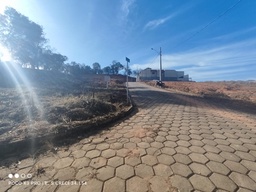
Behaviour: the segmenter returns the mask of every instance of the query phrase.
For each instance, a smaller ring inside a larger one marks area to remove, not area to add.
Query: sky
[[[0,0],[0,14],[6,6],[11,6],[31,20],[42,26],[51,47],[57,52],[65,55],[69,58],[68,62],[74,61],[91,66],[93,62],[99,62],[102,68],[111,64],[114,59],[126,65],[125,56],[130,59],[129,67],[133,70],[138,70],[148,68],[159,69],[159,51],[162,47],[162,65],[164,70],[171,69],[185,72],[195,81],[248,80],[256,80],[256,0],[164,0],[158,1],[142,0],[21,0]],[[0,52],[8,58],[7,52],[0,46]]]

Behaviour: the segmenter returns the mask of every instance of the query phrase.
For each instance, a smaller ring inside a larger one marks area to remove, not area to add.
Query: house
[[[189,81],[189,75],[185,75],[184,72],[185,71],[168,70],[162,70],[162,81]],[[159,80],[160,70],[156,70],[149,68],[147,68],[141,71],[140,72],[138,76],[138,80],[140,81]]]

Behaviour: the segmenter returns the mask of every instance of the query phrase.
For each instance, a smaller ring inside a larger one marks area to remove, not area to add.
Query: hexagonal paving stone
[[[250,171],[248,175],[248,176],[256,182],[256,172],[254,171]]]
[[[64,185],[60,186],[57,190],[57,192],[75,192],[79,191],[80,185]]]
[[[89,191],[96,192],[102,192],[103,184],[104,183],[96,179],[92,179],[88,181],[87,180],[87,185],[82,185],[80,189],[80,191],[91,192]]]
[[[178,146],[176,142],[170,141],[166,141],[163,143],[165,147],[168,147],[173,148],[177,146]]]
[[[90,162],[90,159],[86,158],[87,157],[83,157],[81,158],[75,159],[75,160],[72,164],[71,166],[75,168],[79,168],[78,169],[88,166]]]
[[[54,163],[54,167],[58,169],[64,168],[70,166],[74,160],[72,159],[74,158],[68,157],[60,159]]]
[[[133,156],[129,157],[129,156],[125,158],[125,163],[131,165],[131,166],[135,166],[141,163],[140,157]]]
[[[124,148],[131,149],[132,149],[136,148],[136,144],[134,143],[128,142],[130,143],[125,143],[124,146]]]
[[[94,144],[85,144],[82,148],[83,150],[88,151],[92,150],[96,148],[96,145]]]
[[[192,146],[188,148],[193,152],[203,154],[206,152],[202,147],[195,146]]]
[[[122,149],[117,150],[117,155],[121,157],[126,157],[127,155],[130,151],[131,150],[127,149],[124,148]]]
[[[147,164],[148,165],[152,166],[158,163],[157,158],[154,156],[150,155],[146,155],[141,158],[143,163]]]
[[[109,148],[109,144],[107,143],[101,143],[97,145],[96,148],[96,149],[101,150],[101,151]]]
[[[216,173],[214,173],[210,176],[210,180],[215,184],[218,189],[221,189],[229,191],[236,191],[237,187],[237,186],[231,179],[226,176],[221,175]]]
[[[153,142],[150,144],[152,148],[153,147],[154,147],[159,149],[164,147],[164,145],[162,143],[158,142]]]
[[[256,164],[255,166],[256,163],[255,162],[246,160],[242,160],[241,163],[243,165],[248,169],[252,171],[256,171]]]
[[[191,145],[188,141],[180,140],[178,142],[177,140],[177,145],[185,147],[190,147]]]
[[[206,145],[215,146],[218,144],[216,142],[211,139],[205,139],[207,138],[203,139],[202,142]]]
[[[7,191],[10,187],[9,181],[5,180],[1,180],[0,182],[1,190],[3,191]],[[30,187],[28,190],[29,192]],[[33,187],[32,185],[31,189]],[[26,188],[25,192],[27,190]],[[11,190],[8,191],[11,192]]]
[[[209,160],[210,159],[207,159],[203,154],[193,153],[192,153],[188,156],[190,157],[192,161],[197,162],[203,164],[207,163]]]
[[[125,190],[125,181],[117,177],[113,177],[115,178],[112,178],[106,181],[104,185],[103,191],[110,192],[124,192]]]
[[[232,171],[237,172],[242,174],[246,174],[248,172],[248,168],[247,170],[241,163],[239,163],[232,161],[227,160],[224,162],[224,166],[225,165]]]
[[[127,182],[127,192],[147,192],[148,190],[148,182],[144,180],[137,176],[130,178]]]
[[[58,171],[55,175],[54,178],[59,180],[62,181],[69,180],[73,180],[75,176],[75,169],[70,167],[67,167],[59,170]]]
[[[237,185],[240,187],[246,188],[251,190],[255,190],[256,188],[256,183],[250,178],[246,175],[238,173],[232,172],[229,176],[236,184]]]
[[[60,149],[57,153],[57,154],[60,158],[64,158],[69,156],[71,153],[72,152],[66,149]]]
[[[37,185],[34,189],[33,187],[33,192],[44,192],[55,191],[55,190],[57,187],[57,185]],[[33,186],[34,185],[22,185],[17,187],[25,187],[23,188],[24,189],[20,188],[17,190],[16,190],[13,188],[10,190],[13,191],[11,190],[16,191],[23,191],[21,192],[25,191],[23,192],[27,191],[31,191],[30,190],[29,188]],[[15,185],[14,187],[16,187]],[[26,187],[27,189],[25,189]]]
[[[99,157],[101,153],[101,151],[95,149],[95,150],[88,151],[85,156],[92,159],[92,158]]]
[[[113,167],[117,167],[125,163],[124,162],[124,161],[122,157],[114,156],[116,157],[111,157],[113,158],[108,159],[108,163],[107,164]]]
[[[220,149],[222,151],[231,152],[232,153],[236,151],[232,148],[226,145],[217,145],[216,147]]]
[[[159,142],[163,142],[167,140],[166,139],[164,136],[157,136],[155,139],[155,141]]]
[[[255,161],[256,159],[254,156],[249,153],[240,151],[237,151],[234,153],[242,159],[248,160],[251,161]]]
[[[231,147],[235,150],[245,152],[249,152],[249,149],[245,147],[240,144],[231,144],[230,147]]]
[[[135,143],[140,143],[142,140],[140,138],[132,137],[134,138],[130,138],[130,142]]]
[[[218,154],[213,153],[209,152],[208,152],[204,154],[210,161],[214,161],[223,163],[225,160],[223,157]]]
[[[142,178],[151,178],[154,174],[152,167],[153,166],[150,166],[145,164],[141,164],[135,167],[135,171],[136,175]]]
[[[141,142],[137,144],[139,146],[137,147],[144,148],[145,149],[150,147],[150,144],[145,142]]]
[[[35,160],[32,158],[26,158],[28,159],[24,159],[20,161],[19,162],[17,166],[20,170],[21,169],[33,166],[35,164]],[[52,158],[56,159],[54,161],[53,159],[54,163],[57,159],[53,157],[48,157],[48,161]]]
[[[160,154],[162,155],[157,156],[157,158],[160,164],[161,163],[166,165],[170,165],[174,163],[175,161],[172,157],[172,156],[164,154]]]
[[[158,134],[160,136],[167,136],[169,134],[163,131],[159,131]]]
[[[127,179],[133,176],[134,176],[134,168],[128,165],[122,165],[116,168],[116,176],[121,178],[123,179]]]
[[[187,181],[189,180],[181,176],[178,175],[174,175],[170,177],[170,179],[172,186],[177,187],[175,188],[179,188],[177,189],[182,192],[185,191],[183,192],[188,192],[193,190],[193,188],[189,181]]]
[[[171,168],[174,174],[176,174],[180,175],[184,177],[188,177],[193,174],[192,173],[192,172],[190,168],[189,167],[189,166],[179,163],[173,163],[175,164],[171,165]]]
[[[146,151],[148,155],[156,155],[161,153],[160,150],[160,149],[152,147],[148,148],[147,147]]]
[[[167,155],[173,156],[172,155],[176,154],[176,152],[173,148],[167,147],[163,147],[165,148],[160,149],[161,152]]]
[[[97,169],[106,165],[107,163],[107,159],[102,157],[98,157],[93,159],[92,159],[90,163],[90,166]]]
[[[111,149],[109,149],[102,151],[102,152],[101,156],[106,158],[110,158],[114,156],[115,156],[116,153],[115,150]]]
[[[88,180],[93,178],[95,174],[96,177],[97,172],[96,174],[96,170],[91,167],[85,167],[87,168],[83,168],[77,171],[75,178],[80,181],[88,181]]]
[[[210,175],[211,172],[205,165],[193,162],[193,163],[189,165],[189,166],[193,172],[193,173],[197,173],[195,174],[206,176]]]
[[[105,181],[113,177],[114,177],[114,173],[115,169],[114,168],[109,166],[104,166],[106,167],[103,167],[97,170],[97,178],[102,181]]]
[[[210,192],[214,191],[215,187],[211,181],[206,177],[199,175],[196,174],[189,178],[189,179],[194,188],[194,189],[207,192],[209,191]]]
[[[233,161],[240,162],[241,159],[236,155],[234,153],[226,152],[222,151],[220,154],[223,158],[228,160]]]
[[[173,173],[170,167],[166,165],[162,164],[159,164],[153,167],[153,168],[155,172],[155,175],[166,177],[168,177],[172,175]]]
[[[188,148],[181,146],[179,146],[175,148],[176,152],[179,153],[187,155],[191,153],[191,152]]]
[[[83,150],[76,150],[71,153],[72,154],[74,158],[80,158],[84,156],[86,152]]]
[[[43,168],[49,167],[53,165],[53,163],[57,161],[57,158],[53,157],[48,157],[44,158],[38,161],[37,164],[38,165]]]
[[[119,150],[117,149],[122,149],[123,148],[123,144],[121,143],[111,143],[110,145],[110,149]]]
[[[178,135],[178,138],[181,140],[189,141],[191,138],[187,135]]]
[[[179,140],[176,136],[172,135],[168,135],[167,137],[166,135],[166,139],[170,141],[174,141],[174,142]]]
[[[227,175],[231,172],[230,171],[224,164],[217,162],[211,161],[206,164],[209,169],[213,172],[215,172],[223,175]]]
[[[143,142],[150,143],[154,142],[154,140],[155,139],[151,138],[155,136],[151,133],[152,134],[147,137],[145,137],[141,139]]]
[[[173,192],[175,191],[172,186],[171,186],[169,181],[159,176],[156,176],[152,177],[149,181],[151,190],[153,191],[151,192],[166,192],[173,191]]]
[[[218,154],[220,151],[221,150],[217,148],[217,147],[209,145],[204,145],[203,148],[208,152],[210,152]]]
[[[192,161],[189,157],[189,156],[182,154],[178,154],[180,153],[176,154],[173,156],[176,162],[179,162],[187,165],[191,163]]]

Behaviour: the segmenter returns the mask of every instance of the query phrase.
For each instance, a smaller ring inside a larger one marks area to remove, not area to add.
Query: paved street
[[[35,192],[42,191],[74,192],[79,191],[84,192],[125,192],[146,192],[179,191],[183,192],[194,191],[256,191],[256,114],[247,114],[237,110],[231,110],[220,103],[207,102],[202,98],[169,92],[140,83],[129,83],[131,96],[139,109],[137,113],[112,127],[96,135],[84,139],[69,147],[58,149],[56,153],[49,152],[35,160],[31,158],[23,160],[15,167],[0,169],[0,191],[6,191],[9,187],[7,175],[11,173],[25,174],[32,173],[32,180],[40,182],[49,181],[85,181],[88,183],[80,183],[64,185],[57,184],[41,185],[15,185],[8,191],[31,191]]]

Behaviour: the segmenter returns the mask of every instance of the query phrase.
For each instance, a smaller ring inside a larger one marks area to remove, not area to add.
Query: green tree
[[[56,71],[62,69],[65,61],[68,59],[67,57],[61,54],[52,52],[51,50],[44,50],[44,51],[41,56],[40,61],[40,63],[43,63],[44,69],[48,70],[52,70]]]
[[[3,45],[11,52],[13,58],[17,60],[22,64],[30,64],[32,68],[37,68],[40,64],[40,59],[43,48],[41,48],[45,45],[46,41],[44,35],[43,30],[41,26],[33,22],[23,15],[18,12],[13,8],[7,7],[3,14],[0,14],[0,40]],[[54,55],[54,59],[55,57],[58,55]]]
[[[104,74],[111,74],[111,67],[109,66],[107,66],[102,69]]]
[[[129,67],[127,71],[128,71],[128,75],[129,77],[132,73],[131,69]]]
[[[101,67],[99,63],[97,62],[96,62],[92,64],[92,67],[95,74],[99,74],[99,73],[101,69]]]
[[[81,70],[83,74],[89,74],[93,72],[91,67],[88,65],[82,64],[81,66]]]
[[[114,60],[112,63],[111,68],[111,72],[114,74],[118,74],[120,70],[124,69],[124,67],[121,63]]]

